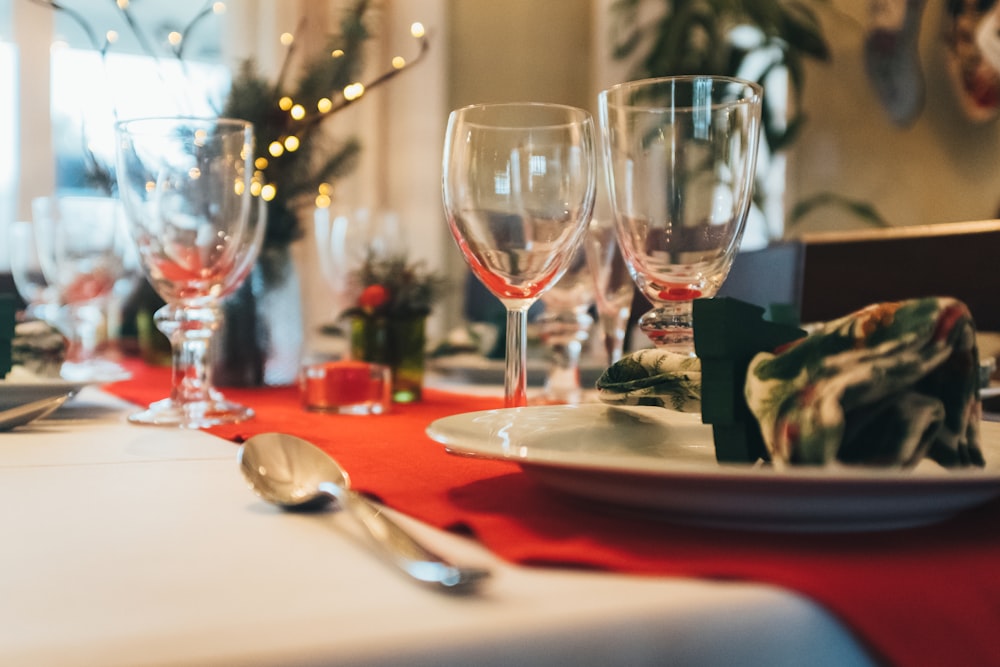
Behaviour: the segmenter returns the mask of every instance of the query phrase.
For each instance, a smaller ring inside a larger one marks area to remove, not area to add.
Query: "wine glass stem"
[[[70,339],[67,352],[67,361],[74,363],[82,363],[93,360],[97,355],[97,351],[101,341],[101,330],[103,323],[103,316],[100,306],[90,303],[85,304],[73,305],[68,307],[68,326],[70,333]]]
[[[604,346],[607,357],[608,364],[612,365],[621,359],[624,353],[624,344],[629,315],[629,310],[611,311],[600,315],[604,341]]]
[[[527,319],[528,305],[507,307],[505,385],[505,408],[527,406],[527,379],[526,375],[527,361],[526,351],[527,345]]]
[[[219,325],[218,311],[214,308],[193,308],[185,309],[168,305],[158,310],[155,317],[157,327],[169,338],[172,348],[172,379],[171,400],[179,405],[214,400],[210,366],[208,360],[212,337]]]
[[[582,346],[582,340],[574,338],[567,340],[559,340],[551,344],[552,364],[547,380],[545,390],[546,395],[549,399],[570,404],[579,403],[582,396],[579,368]]]

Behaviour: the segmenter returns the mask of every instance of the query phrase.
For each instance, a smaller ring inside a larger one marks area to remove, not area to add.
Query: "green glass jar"
[[[392,376],[392,396],[394,401],[402,404],[421,400],[425,363],[425,350],[426,344],[425,329],[426,317],[419,317],[398,319],[383,317],[359,317],[351,319],[351,350],[354,359],[383,364],[390,368]]]

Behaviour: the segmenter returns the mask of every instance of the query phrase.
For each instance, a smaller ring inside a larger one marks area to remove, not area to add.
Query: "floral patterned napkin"
[[[924,298],[900,302],[875,304],[815,328],[810,335],[773,352],[758,353],[750,363],[745,390],[748,405],[760,424],[764,441],[773,461],[812,464],[831,462],[913,465],[926,455],[944,466],[985,464],[978,444],[981,407],[978,398],[978,358],[973,320],[965,304],[951,298]]]
[[[683,412],[699,412],[701,408],[701,361],[695,357],[657,349],[644,349],[629,354],[605,370],[596,384],[599,399],[605,403],[623,405],[648,405],[661,406]]]
[[[942,297],[876,304],[811,329],[810,335],[753,357],[747,372],[745,395],[750,411],[759,423],[768,454],[773,462],[798,464],[861,463],[876,465],[913,465],[926,456],[945,466],[984,465],[979,443],[978,357],[973,320],[966,306],[955,299]],[[611,404],[651,404],[688,412],[701,410],[701,366],[699,360],[663,350],[649,349],[632,353],[607,369],[597,383],[599,399]]]

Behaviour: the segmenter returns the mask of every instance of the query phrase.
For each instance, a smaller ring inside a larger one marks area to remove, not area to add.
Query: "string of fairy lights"
[[[301,134],[327,117],[358,101],[368,92],[385,83],[424,58],[430,47],[424,24],[415,21],[410,27],[410,34],[417,42],[419,48],[416,56],[410,61],[399,55],[392,57],[388,69],[367,82],[358,81],[352,82],[336,93],[319,99],[312,111],[286,94],[275,102],[280,110],[288,114],[287,131],[266,146],[266,154],[256,157],[254,164],[255,172],[251,184],[251,194],[267,201],[273,200],[277,194],[277,185],[266,178],[266,171],[272,158],[278,158],[286,152],[295,152],[301,145]],[[101,40],[81,13],[57,0],[29,0],[35,3],[64,13],[83,29],[93,47],[104,56],[121,37],[116,30],[107,30]],[[166,46],[174,57],[181,61],[189,35],[206,17],[226,13],[226,3],[221,1],[209,1],[182,30],[169,32],[165,37]],[[142,49],[155,57],[155,49],[140,27],[130,8],[130,0],[115,0],[118,10]],[[332,184],[320,182],[315,202],[318,207],[330,207]],[[292,33],[285,32],[280,35],[279,42],[287,49],[292,49],[297,37]],[[337,47],[328,56],[335,59],[345,57],[345,52]]]
[[[277,102],[278,108],[289,115],[291,128],[304,127],[338,111],[361,99],[368,91],[384,83],[399,73],[421,60],[427,51],[428,43],[424,26],[419,21],[410,25],[410,33],[420,46],[417,56],[409,63],[403,56],[397,55],[390,60],[390,69],[366,84],[359,81],[350,83],[342,89],[336,98],[322,97],[316,102],[315,111],[312,116],[305,106],[286,95],[279,98]],[[273,199],[276,194],[276,184],[266,182],[265,174],[269,161],[266,156],[256,157],[254,165],[257,171],[250,193],[267,201]],[[297,132],[292,131],[273,141],[267,147],[267,154],[276,159],[286,152],[294,152],[300,147],[301,141]],[[331,183],[320,183],[315,206],[325,209],[331,205]],[[296,38],[290,33],[283,33],[280,38],[283,45],[290,48]],[[343,49],[333,49],[330,54],[331,59],[345,56]]]

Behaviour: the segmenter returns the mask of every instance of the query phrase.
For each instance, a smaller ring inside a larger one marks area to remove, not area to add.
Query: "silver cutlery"
[[[424,546],[373,503],[350,488],[348,475],[335,460],[311,443],[295,436],[277,433],[266,433],[251,437],[240,448],[238,456],[241,471],[252,489],[263,499],[288,511],[311,511],[321,509],[334,501],[364,528],[380,555],[407,575],[422,583],[453,592],[469,592],[490,575],[487,569],[453,564]]]

